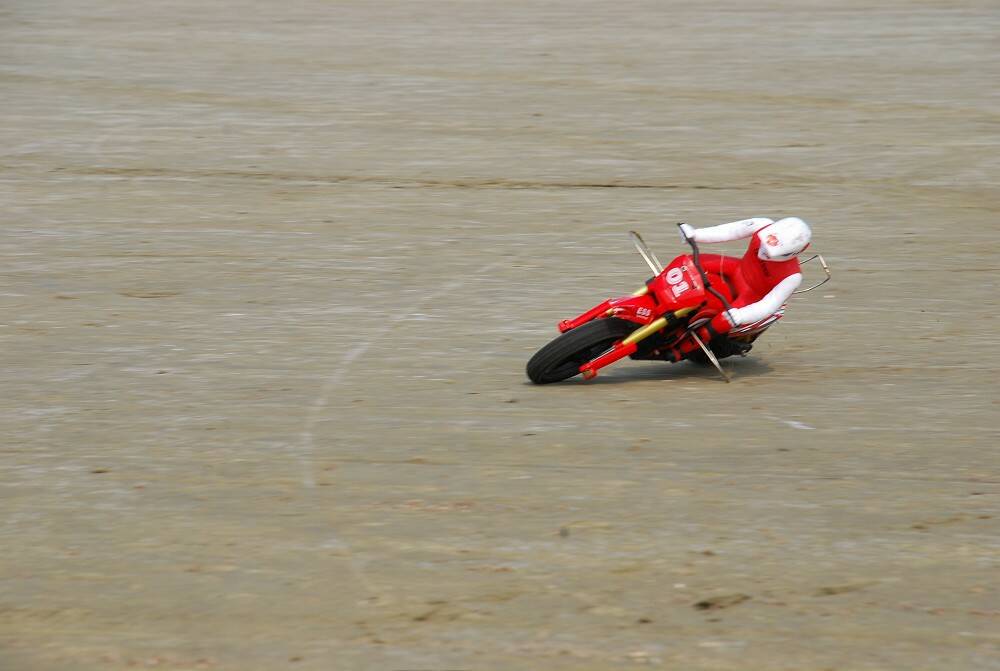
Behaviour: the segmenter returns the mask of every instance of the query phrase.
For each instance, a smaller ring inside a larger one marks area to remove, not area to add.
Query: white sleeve
[[[785,278],[774,287],[761,300],[741,308],[734,308],[728,312],[735,327],[754,323],[774,313],[786,302],[801,283],[803,278],[802,273],[796,273]]]
[[[757,217],[700,229],[695,229],[693,239],[699,243],[715,243],[732,241],[749,237],[759,230],[773,223],[772,219]]]

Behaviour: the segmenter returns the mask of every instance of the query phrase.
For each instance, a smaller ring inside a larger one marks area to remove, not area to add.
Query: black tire
[[[579,367],[610,348],[614,343],[624,338],[639,326],[635,323],[615,318],[603,318],[586,323],[572,330],[562,334],[540,349],[529,361],[526,368],[527,375],[535,384],[547,384],[561,381],[579,374]]]

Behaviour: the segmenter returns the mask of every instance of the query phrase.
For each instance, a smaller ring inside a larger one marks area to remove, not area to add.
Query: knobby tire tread
[[[594,320],[562,334],[540,349],[529,361],[526,368],[527,376],[537,384],[546,384],[561,381],[579,374],[579,367],[634,331],[640,325],[614,317]]]

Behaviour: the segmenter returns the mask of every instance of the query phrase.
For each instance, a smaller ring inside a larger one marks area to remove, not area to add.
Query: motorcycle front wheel
[[[579,374],[579,367],[613,346],[615,342],[623,339],[639,326],[635,323],[617,318],[604,318],[591,321],[562,334],[540,349],[529,361],[526,368],[527,375],[535,384],[547,384],[561,381]]]

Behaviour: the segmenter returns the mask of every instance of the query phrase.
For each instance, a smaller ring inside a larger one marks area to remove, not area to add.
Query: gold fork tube
[[[660,317],[649,324],[640,328],[633,332],[622,341],[622,345],[628,345],[639,342],[665,327],[668,321],[668,317]],[[675,318],[681,318],[694,311],[693,307],[675,311],[672,315]]]
[[[622,341],[622,345],[628,345],[639,342],[662,328],[667,324],[667,317],[660,317],[649,324],[640,328],[633,332]]]

